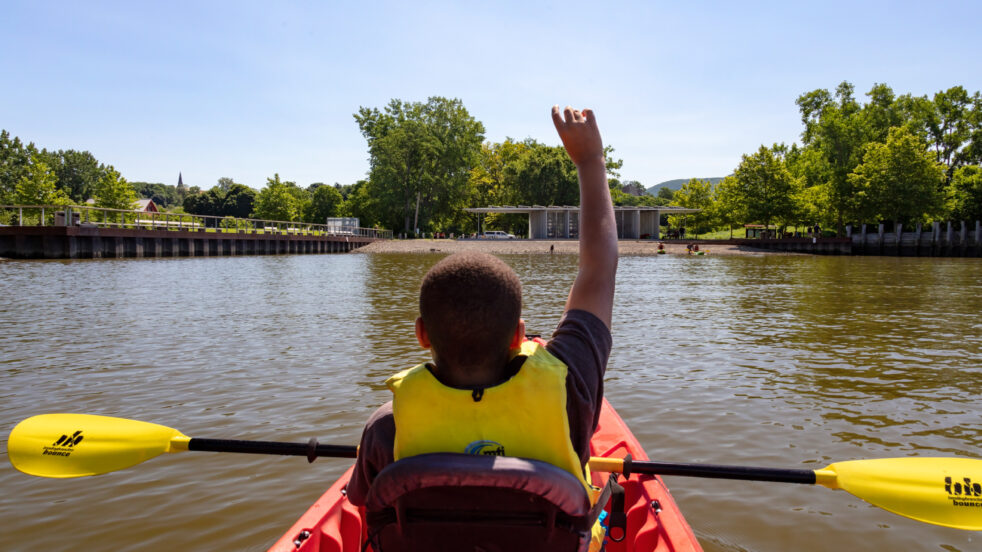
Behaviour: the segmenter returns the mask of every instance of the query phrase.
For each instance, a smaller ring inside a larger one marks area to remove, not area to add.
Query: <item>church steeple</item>
[[[179,172],[179,177],[176,189],[178,193],[182,198],[187,195],[188,190],[185,184],[183,183],[182,174],[183,173]]]

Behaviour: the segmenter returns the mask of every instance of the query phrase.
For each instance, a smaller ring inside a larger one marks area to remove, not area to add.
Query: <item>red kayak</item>
[[[633,474],[628,480],[621,479],[620,484],[625,490],[626,531],[621,542],[607,541],[606,550],[611,552],[648,551],[673,552],[702,551],[699,543],[661,478],[655,475]],[[367,527],[364,510],[348,502],[343,491],[351,475],[352,466],[335,482],[269,550],[275,552],[361,552],[367,534]],[[591,455],[597,457],[622,458],[629,454],[636,460],[649,459],[640,444],[614,409],[605,398],[598,427],[591,441]],[[602,485],[608,474],[594,473],[595,484]]]

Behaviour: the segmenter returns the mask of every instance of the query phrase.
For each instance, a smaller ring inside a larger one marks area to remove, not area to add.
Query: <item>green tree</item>
[[[525,205],[579,205],[579,187],[576,168],[562,146],[547,146],[532,140],[527,140],[525,152],[516,162],[506,168],[507,179],[514,184],[509,195],[513,203]]]
[[[295,183],[281,181],[280,176],[277,172],[273,178],[267,178],[267,186],[260,191],[255,201],[255,212],[252,218],[281,221],[294,221],[298,219],[300,214],[296,197],[290,188],[295,187]]]
[[[953,219],[965,221],[982,220],[982,167],[976,165],[962,166],[955,171],[949,191],[948,206]]]
[[[484,126],[469,114],[460,100],[432,97],[425,103],[412,103],[394,99],[381,111],[362,107],[354,116],[368,144],[370,159],[370,177],[366,186],[373,200],[369,205],[375,210],[373,218],[395,228],[401,227],[408,233],[417,229],[430,229],[460,221],[461,209],[467,196],[470,171],[477,161],[484,132]]]
[[[310,190],[302,188],[292,181],[285,182],[288,192],[294,197],[294,202],[297,213],[297,220],[307,222],[318,222],[308,217],[311,212],[310,207],[312,199],[312,194]]]
[[[927,131],[936,155],[936,160],[946,166],[946,179],[950,181],[956,169],[970,160],[971,150],[967,151],[963,149],[969,142],[973,134],[980,126],[978,125],[979,107],[982,102],[979,91],[971,96],[962,86],[957,86],[936,93],[933,98],[933,111],[927,120]]]
[[[868,146],[863,163],[849,176],[850,184],[870,199],[869,206],[863,214],[867,216],[878,216],[891,221],[905,223],[920,221],[929,216],[940,214],[942,205],[940,187],[944,180],[944,168],[919,139],[904,128],[892,128],[885,143],[873,143]],[[859,220],[870,220],[865,217]]]
[[[730,231],[730,238],[733,238],[733,228],[747,218],[739,193],[740,189],[739,182],[734,176],[727,176],[714,186],[712,196],[711,214],[715,227],[726,226]]]
[[[104,208],[130,210],[134,209],[137,199],[135,191],[114,167],[110,165],[97,183],[93,191],[95,198],[95,206]]]
[[[58,180],[58,187],[63,190],[77,203],[82,203],[93,197],[94,190],[99,180],[105,173],[105,167],[100,164],[89,151],[60,150],[49,155],[50,165]]]
[[[711,230],[712,218],[713,190],[710,181],[692,178],[681,187],[674,195],[671,205],[674,206],[700,210],[699,212],[682,215],[685,220],[686,226],[693,229],[696,235],[707,232]]]
[[[805,145],[813,147],[820,151],[828,166],[827,194],[837,227],[841,235],[846,220],[855,220],[857,213],[857,191],[848,177],[861,160],[864,146],[868,142],[867,123],[858,102],[853,97],[854,86],[844,81],[837,88],[834,96],[823,88],[799,96],[797,102],[805,129],[802,136]]]
[[[57,177],[41,159],[40,154],[35,154],[30,157],[31,161],[27,168],[27,173],[21,177],[15,188],[14,195],[14,202],[23,205],[69,205],[73,202],[63,191],[56,188]]]
[[[205,192],[193,193],[188,193],[184,198],[182,205],[185,213],[212,216],[220,216],[222,209],[224,198],[219,189],[215,187]]]
[[[341,193],[335,188],[330,186],[322,185],[314,189],[311,200],[307,207],[307,214],[304,218],[310,222],[314,222],[323,225],[328,217],[335,217],[339,216],[341,210],[343,199]]]
[[[663,205],[668,205],[674,198],[674,191],[666,186],[662,186],[658,191],[657,198],[664,201]]]
[[[375,217],[379,210],[375,199],[369,192],[368,182],[365,180],[360,180],[352,184],[344,186],[342,186],[340,190],[344,199],[341,210],[341,216],[358,218],[362,227],[367,227],[382,223],[382,221]]]
[[[791,174],[800,184],[796,200],[798,207],[798,216],[795,225],[804,225],[809,226],[819,223],[824,227],[834,227],[835,215],[830,208],[830,202],[828,195],[830,188],[831,169],[823,154],[818,148],[814,147],[799,148],[793,144],[785,158],[786,165]]]
[[[513,195],[513,191],[516,187],[510,167],[519,161],[528,149],[527,143],[516,142],[509,138],[500,143],[483,143],[474,166],[470,172],[468,185],[470,189],[468,201],[469,206],[480,207],[494,205],[502,205],[508,203]]]
[[[7,130],[1,130],[0,135],[0,203],[13,203],[15,189],[21,178],[27,175],[31,162],[31,155],[38,153],[32,144],[24,145],[18,137],[11,137]]]
[[[762,145],[756,153],[742,156],[742,161],[735,171],[736,186],[734,191],[740,212],[746,217],[744,222],[755,222],[769,225],[774,222],[786,223],[794,219],[798,208],[795,202],[798,189],[798,183],[785,166],[784,159],[786,148],[782,145],[775,144],[771,149]]]
[[[223,195],[227,194],[232,187],[236,184],[232,178],[226,177],[220,177],[217,182],[217,186]]]
[[[253,211],[257,195],[256,191],[250,187],[237,183],[233,183],[226,192],[222,205],[221,216],[229,216],[239,218],[248,218]]]

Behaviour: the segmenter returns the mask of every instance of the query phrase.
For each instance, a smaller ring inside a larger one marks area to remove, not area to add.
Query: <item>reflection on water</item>
[[[621,258],[614,318],[614,345],[605,392],[655,459],[815,469],[835,460],[915,455],[980,456],[982,369],[982,267],[977,259],[662,256]],[[413,338],[419,280],[440,255],[354,255],[2,263],[0,271],[0,421],[4,436],[17,421],[37,413],[63,411],[101,413],[176,426],[189,436],[302,441],[315,435],[324,443],[355,444],[367,414],[390,396],[382,384],[389,374],[428,358]],[[5,463],[0,469],[0,505],[5,521],[0,550],[30,547],[126,550],[200,548],[262,549],[287,528],[346,467],[346,462],[322,459],[310,467],[301,459],[187,452],[93,479],[47,480],[22,476]],[[979,550],[978,535],[921,524],[881,511],[839,491],[789,485],[669,478],[667,482],[708,551]],[[530,332],[549,335],[558,321],[578,261],[572,256],[505,256],[524,282],[524,316]]]

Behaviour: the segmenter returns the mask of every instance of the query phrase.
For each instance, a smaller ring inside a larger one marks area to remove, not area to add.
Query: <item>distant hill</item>
[[[647,188],[646,192],[651,195],[656,196],[661,188],[666,187],[674,191],[676,191],[682,187],[682,185],[691,180],[687,178],[685,179],[676,179],[663,182],[660,183]],[[724,177],[711,177],[709,178],[699,178],[699,180],[707,180],[714,185],[721,181]]]

